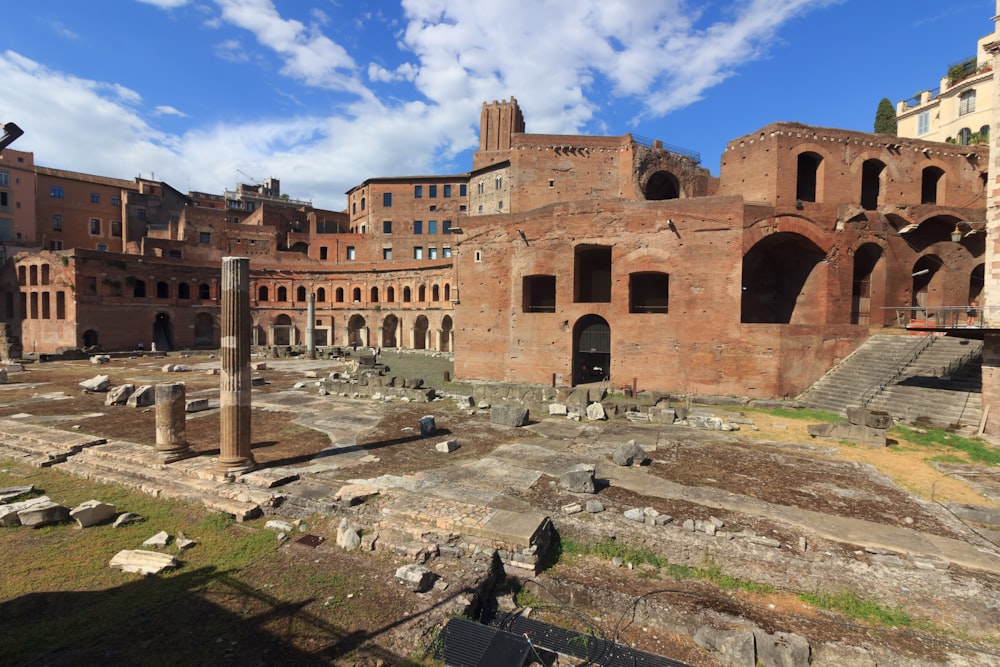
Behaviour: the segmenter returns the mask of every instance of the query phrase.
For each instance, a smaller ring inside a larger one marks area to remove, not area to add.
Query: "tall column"
[[[306,342],[308,357],[310,359],[316,359],[315,344],[315,294],[311,292],[307,294],[307,315]]]
[[[156,437],[155,450],[158,456],[165,464],[190,457],[194,455],[186,440],[186,388],[184,383],[160,383],[155,386],[155,407]]]
[[[984,44],[984,49],[991,59],[993,73],[988,92],[992,106],[989,132],[990,150],[986,193],[987,201],[984,287],[981,302],[984,329],[988,330],[984,335],[982,374],[982,403],[985,417],[984,432],[990,434],[1000,434],[1000,331],[1000,273],[1000,248],[997,243],[1000,238],[1000,73],[997,69],[1000,64],[1000,0],[996,1],[997,16],[993,17],[996,40]]]
[[[249,259],[240,257],[225,257],[222,261],[221,345],[220,408],[220,453],[217,470],[227,475],[238,475],[253,469],[255,464],[251,450],[250,428],[251,403],[250,330],[251,325],[249,291]]]

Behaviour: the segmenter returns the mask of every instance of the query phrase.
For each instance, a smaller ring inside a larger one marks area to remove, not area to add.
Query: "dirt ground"
[[[936,452],[915,450],[900,443],[882,450],[814,443],[806,434],[804,421],[765,417],[727,442],[676,442],[651,454],[650,473],[679,484],[712,487],[766,501],[954,538],[959,535],[916,499],[995,505],[959,479],[943,475],[928,462]],[[411,655],[421,639],[407,634],[408,619],[421,613],[390,584],[393,563],[378,558],[348,555],[334,549],[285,550],[239,573],[240,584],[273,596],[267,604],[299,598],[302,576],[320,579],[345,570],[355,573],[359,597],[339,601],[352,620],[338,625],[337,642],[317,629],[329,618],[329,603],[311,595],[296,612],[297,625],[277,613],[273,622],[300,659],[321,664],[394,664],[400,656]],[[938,645],[906,632],[877,631],[859,624],[818,623],[817,616],[830,613],[805,608],[795,595],[722,592],[705,583],[664,581],[649,572],[616,570],[604,560],[567,560],[545,574],[552,603],[573,595],[574,605],[598,617],[607,605],[668,588],[673,592],[657,594],[667,609],[681,616],[700,606],[754,620],[758,625],[835,641],[883,644],[905,656],[938,660],[943,654]],[[218,361],[206,355],[183,358],[129,358],[96,367],[84,361],[30,365],[0,389],[0,419],[27,413],[55,427],[148,444],[155,441],[155,410],[104,406],[104,395],[82,393],[77,383],[98,374],[111,374],[113,382],[153,383],[183,380],[188,397],[217,397],[218,379],[205,371]],[[399,446],[414,439],[413,426],[429,410],[425,404],[387,403],[379,425],[359,435],[357,443],[379,459],[365,464],[364,476],[409,474],[440,465],[441,459],[425,448]],[[330,444],[327,435],[294,423],[293,412],[254,410],[252,416],[253,452],[258,464],[304,460]],[[435,412],[439,434],[460,436],[462,445],[449,461],[453,463],[487,455],[502,443],[530,441],[531,433],[492,425],[484,415],[470,415],[442,402]],[[651,624],[616,621],[611,627],[623,642],[696,665],[720,664],[683,634],[653,629]],[[193,449],[205,455],[218,454],[218,422],[213,412],[188,417],[187,438]],[[695,512],[682,501],[666,502],[632,497],[627,489],[603,488],[598,498],[619,506],[647,505],[677,517]],[[300,370],[283,370],[278,363],[262,373],[269,383],[253,389],[255,395],[286,390],[303,377]],[[543,477],[523,499],[548,512],[559,513],[561,499],[546,492],[552,479]],[[219,594],[214,602],[238,615],[265,604],[259,596]],[[757,519],[760,534],[778,534],[783,527]],[[190,365],[186,373],[165,373],[161,367],[167,362]],[[874,466],[882,475],[857,474],[861,464]],[[280,575],[291,570],[310,573],[291,580]],[[241,651],[231,651],[226,660],[240,658]],[[439,593],[437,603],[455,593]],[[274,647],[270,658],[281,658]]]

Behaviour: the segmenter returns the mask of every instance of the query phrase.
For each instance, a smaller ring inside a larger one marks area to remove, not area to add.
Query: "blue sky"
[[[342,209],[345,190],[375,176],[459,173],[470,170],[482,102],[515,96],[524,112],[528,132],[620,135],[628,132],[700,152],[705,166],[717,175],[725,142],[780,120],[871,132],[876,106],[883,96],[895,102],[935,86],[950,64],[975,55],[976,39],[993,31],[994,0],[436,0],[43,0],[5,3],[0,22],[0,122],[14,121],[26,131],[11,148],[34,152],[36,164],[120,178],[153,177],[180,189],[218,193],[248,179],[280,178],[284,193],[323,208]]]

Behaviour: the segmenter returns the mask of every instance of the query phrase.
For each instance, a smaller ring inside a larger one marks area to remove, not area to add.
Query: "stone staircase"
[[[875,335],[800,396],[799,400],[808,407],[844,414],[848,406],[864,406],[888,412],[896,419],[906,422],[921,422],[941,427],[958,426],[978,426],[982,411],[981,386],[982,341],[934,335],[921,336]]]

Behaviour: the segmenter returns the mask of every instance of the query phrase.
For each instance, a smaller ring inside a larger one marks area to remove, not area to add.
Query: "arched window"
[[[361,301],[361,287],[354,287],[352,294],[352,300],[357,303]]]
[[[133,297],[142,298],[146,297],[146,286],[144,281],[140,280],[136,280],[133,287]]]
[[[374,303],[378,303],[379,299],[379,291],[377,286],[373,286],[370,290],[370,302]]]
[[[820,180],[820,170],[822,163],[822,156],[812,152],[805,152],[798,155],[797,164],[796,199],[803,201],[814,202],[821,201],[818,197]]]
[[[440,290],[438,285],[434,284],[431,291],[432,293],[432,301],[436,302],[440,300]]]
[[[316,292],[316,302],[325,302],[326,298],[325,292],[325,288],[319,287]]]
[[[390,286],[386,288],[386,301],[390,303],[395,302],[395,291],[394,287]]]
[[[287,287],[282,286],[277,289],[277,301],[282,302],[287,301]]]
[[[306,292],[306,288],[303,286],[298,286],[296,294],[296,301],[303,302],[307,300]]]
[[[958,141],[960,145],[968,145],[970,142],[972,136],[972,132],[970,128],[964,126],[958,133]]]
[[[426,288],[423,284],[418,287],[418,297],[417,302],[426,302]]]
[[[163,281],[158,281],[156,287],[156,294],[157,298],[169,298],[169,286],[167,282]]]
[[[337,303],[343,303],[345,296],[343,287],[337,287],[335,293],[335,299]]]
[[[190,286],[186,283],[179,283],[178,286],[178,299],[190,299]]]
[[[210,299],[210,286],[206,283],[201,283],[199,286],[199,294],[198,298],[204,300]]]
[[[451,290],[450,286],[451,285],[446,283],[444,286],[444,299],[445,301],[449,301],[451,300],[451,296],[450,294]]]
[[[403,302],[408,303],[412,301],[411,287],[407,286],[404,286],[403,291]]]
[[[258,290],[258,301],[264,302],[268,301],[269,297],[269,291],[267,286],[261,286]]]

